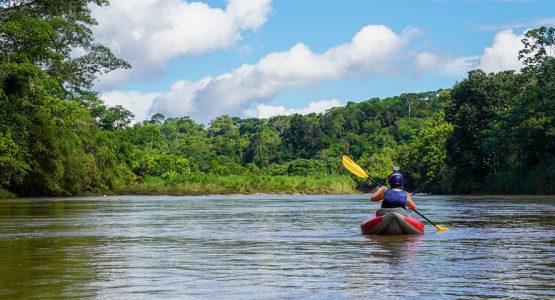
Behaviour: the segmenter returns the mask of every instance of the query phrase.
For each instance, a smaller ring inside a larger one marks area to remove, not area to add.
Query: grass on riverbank
[[[10,192],[3,189],[0,189],[0,199],[6,199],[15,198],[16,196],[16,195]]]
[[[209,174],[191,174],[189,175],[176,175],[164,179],[156,177],[146,177],[142,182],[133,184],[119,189],[113,192],[117,194],[156,195],[162,194],[175,195],[195,195],[218,194],[252,194],[257,193],[280,194],[342,194],[357,193],[356,189],[356,183],[348,176],[255,176],[239,175],[221,176]]]

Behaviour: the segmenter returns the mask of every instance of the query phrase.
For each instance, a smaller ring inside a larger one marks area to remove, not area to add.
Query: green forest
[[[352,193],[371,190],[374,186],[353,177],[341,165],[341,155],[348,155],[366,170],[371,177],[383,181],[394,165],[399,165],[406,178],[406,189],[412,192],[462,194],[555,194],[555,28],[541,27],[528,31],[523,40],[523,50],[516,54],[525,66],[522,70],[491,73],[473,69],[464,79],[447,89],[364,100],[358,99],[322,114],[280,116],[267,119],[243,119],[226,115],[215,118],[206,127],[185,116],[171,119],[157,113],[147,121],[135,120],[131,112],[120,106],[108,107],[93,89],[93,83],[100,75],[121,68],[132,68],[127,62],[113,55],[110,49],[94,42],[91,28],[96,22],[91,16],[89,5],[108,5],[106,0],[59,0],[2,1],[0,8],[0,197],[123,194],[330,193]],[[81,56],[75,56],[74,49],[80,49]]]

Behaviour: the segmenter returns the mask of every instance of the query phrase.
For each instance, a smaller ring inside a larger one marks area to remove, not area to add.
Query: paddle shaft
[[[380,187],[384,186],[382,185],[372,178],[370,177],[366,178],[369,180]]]
[[[437,225],[426,217],[419,212],[415,209],[410,209],[412,210],[422,217],[430,223],[436,227],[438,227],[438,225]]]

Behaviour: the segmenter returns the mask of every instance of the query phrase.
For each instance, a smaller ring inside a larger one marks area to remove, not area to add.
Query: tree
[[[114,168],[102,171],[109,176],[102,177],[97,170],[101,162],[107,162],[115,157],[104,156],[100,150],[106,141],[99,140],[99,134],[92,114],[103,110],[95,95],[87,90],[98,75],[122,67],[130,67],[127,63],[117,58],[104,46],[93,43],[91,27],[95,22],[90,13],[89,4],[105,5],[108,1],[96,0],[71,0],[65,1],[43,0],[0,1],[0,100],[2,104],[0,123],[0,133],[2,144],[14,148],[6,155],[2,154],[4,163],[0,163],[0,174],[7,174],[1,186],[22,195],[70,195],[103,188],[111,184],[102,180],[117,180],[121,171],[115,162]],[[83,55],[76,57],[72,56],[72,49],[80,48]],[[88,111],[85,101],[90,101],[97,111]],[[116,115],[124,111],[114,107],[110,112]]]
[[[107,108],[103,117],[99,125],[103,129],[109,130],[126,128],[131,122],[134,118],[134,114],[120,105],[115,106]]]
[[[524,65],[531,67],[536,67],[542,64],[542,63],[555,57],[555,28],[542,26],[542,27],[536,29],[530,30],[526,32],[522,41],[524,45],[524,49],[519,51],[518,58],[523,61]]]
[[[99,74],[106,73],[119,68],[130,68],[129,64],[123,60],[115,57],[109,49],[102,45],[93,43],[91,26],[96,25],[95,19],[91,17],[89,4],[100,5],[108,5],[108,0],[68,0],[64,1],[50,0],[16,0],[12,1],[0,0],[0,56],[2,61],[6,63],[22,64],[27,63],[38,66],[58,82],[61,87],[69,94],[76,91],[89,89]],[[72,50],[78,48],[85,54],[77,57],[72,56]],[[18,79],[8,76],[7,78]]]
[[[165,119],[166,119],[164,115],[160,113],[155,113],[151,118],[150,123],[156,125],[160,125],[164,123]]]
[[[134,114],[121,106],[109,107],[105,105],[103,101],[99,98],[97,93],[88,91],[81,91],[78,98],[74,99],[80,102],[89,109],[90,113],[99,127],[105,130],[122,129],[128,126],[134,118]]]
[[[498,171],[504,156],[496,149],[485,149],[482,142],[489,134],[492,122],[498,119],[500,112],[505,111],[511,107],[511,100],[518,92],[518,86],[516,82],[516,75],[511,71],[502,72],[494,74],[487,74],[480,70],[469,71],[468,78],[455,85],[449,94],[446,94],[449,98],[446,110],[445,120],[453,125],[453,132],[447,142],[447,162],[454,170],[454,180],[460,189],[455,191],[466,193],[473,190],[479,190],[482,186],[485,177],[490,173]]]
[[[450,190],[450,182],[449,169],[446,160],[447,155],[446,150],[446,143],[452,132],[453,128],[452,124],[445,122],[444,117],[444,113],[440,112],[425,122],[424,127],[409,143],[400,147],[398,153],[400,164],[405,171],[403,171],[410,179],[407,188],[419,191],[434,192],[445,192]]]
[[[320,146],[319,141],[321,134],[321,130],[317,115],[313,114],[305,116],[298,114],[292,115],[292,117],[288,127],[283,134],[283,144],[291,153],[300,158],[310,158],[316,154]]]

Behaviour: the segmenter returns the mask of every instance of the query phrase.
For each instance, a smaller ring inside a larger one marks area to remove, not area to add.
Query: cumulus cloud
[[[103,77],[97,87],[101,89],[132,79],[162,72],[169,61],[183,56],[200,54],[215,50],[229,47],[241,39],[241,31],[246,30],[254,30],[264,24],[271,9],[271,0],[229,0],[226,9],[213,8],[202,2],[187,2],[180,0],[112,0],[109,7],[98,7],[93,9],[93,15],[99,23],[94,29],[96,40],[111,48],[116,55],[129,61],[134,67],[130,70],[120,70]]]
[[[150,113],[160,112],[167,116],[173,117],[187,114],[204,124],[220,114],[241,115],[253,105],[267,102],[284,90],[313,86],[324,81],[373,74],[381,74],[391,71],[393,61],[414,35],[415,30],[406,30],[400,36],[384,25],[369,25],[361,29],[350,42],[331,48],[322,53],[315,53],[307,45],[299,43],[287,51],[270,53],[255,64],[246,64],[228,73],[215,77],[208,77],[196,82],[180,81],[174,84],[171,91],[155,99]]]
[[[517,35],[510,29],[496,33],[492,45],[485,48],[483,53],[480,57],[480,61],[478,67],[479,68],[487,72],[497,72],[505,70],[519,70],[523,67],[522,62],[518,60],[518,52],[523,49],[523,45],[521,41],[523,39],[523,35]]]
[[[512,30],[499,31],[494,37],[490,46],[486,47],[481,54],[467,57],[454,57],[425,51],[409,54],[404,50],[410,41],[419,31],[411,28],[398,35],[386,26],[378,25],[370,25],[364,27],[348,42],[319,53],[313,52],[307,45],[300,43],[285,51],[270,53],[254,64],[246,64],[219,76],[202,78],[196,81],[181,80],[174,83],[169,91],[161,93],[143,94],[136,92],[116,92],[103,94],[105,99],[109,99],[108,104],[123,105],[135,113],[139,121],[159,112],[169,117],[178,117],[187,115],[199,122],[207,124],[214,117],[225,114],[243,117],[256,117],[265,118],[281,114],[320,112],[340,104],[338,100],[316,101],[302,109],[292,109],[268,104],[272,99],[283,91],[316,86],[327,81],[395,72],[400,57],[413,57],[415,75],[430,73],[459,78],[465,76],[469,70],[480,68],[488,72],[496,72],[504,70],[519,70],[522,66],[516,56],[521,47],[522,35],[515,34]],[[245,17],[240,26],[257,26],[262,20],[255,18]],[[234,12],[239,15],[248,16],[248,14]]]
[[[480,56],[469,56],[471,57],[466,57],[450,58],[446,59],[440,67],[440,74],[448,76],[452,76],[461,77],[465,76],[467,72],[471,70],[476,68],[480,59]]]
[[[521,42],[523,35],[516,34],[510,29],[498,32],[494,37],[491,45],[485,48],[481,54],[473,56],[463,57],[455,57],[427,52],[418,53],[415,57],[415,75],[420,75],[424,73],[430,73],[437,72],[442,75],[449,76],[462,77],[469,71],[475,69],[481,69],[487,72],[496,72],[508,70],[513,70],[518,71],[523,67],[522,63],[518,60],[518,53],[523,47]]]
[[[439,57],[435,54],[430,52],[421,52],[423,53],[418,53],[415,57],[415,73],[418,77],[419,76],[430,71],[435,70],[440,62],[440,61]]]
[[[304,115],[312,113],[323,113],[330,108],[342,106],[345,104],[341,101],[336,99],[329,100],[322,100],[311,102],[306,106],[301,108],[287,108],[283,106],[276,106],[265,104],[258,104],[255,109],[250,109],[245,111],[245,117],[264,118],[270,118],[275,116],[284,115],[300,114]]]
[[[129,110],[135,115],[135,121],[141,121],[150,118],[149,111],[154,99],[160,95],[160,93],[144,93],[133,91],[114,91],[101,94],[100,97],[108,106],[113,106],[120,105]]]

